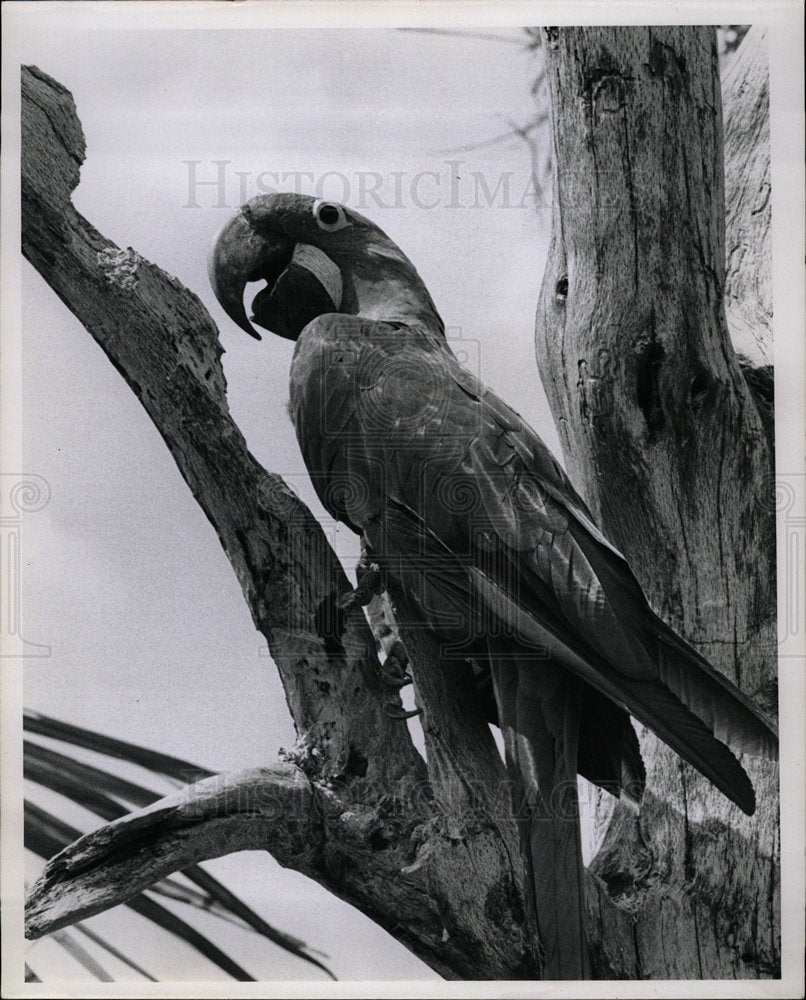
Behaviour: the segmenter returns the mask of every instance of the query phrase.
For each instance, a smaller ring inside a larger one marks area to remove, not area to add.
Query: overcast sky
[[[87,156],[74,202],[95,227],[122,247],[132,247],[179,279],[200,296],[220,326],[231,409],[257,459],[282,475],[317,510],[284,408],[292,344],[268,336],[260,345],[235,328],[220,311],[207,284],[205,259],[212,236],[242,200],[268,185],[341,199],[376,220],[415,262],[466,362],[501,393],[557,448],[534,362],[532,326],[546,246],[546,214],[536,213],[528,150],[518,138],[486,144],[536,113],[530,89],[536,63],[514,28],[497,32],[505,42],[396,31],[55,31],[34,22],[20,44],[20,61],[35,64],[72,91],[87,139]],[[52,657],[27,663],[25,695],[27,705],[66,720],[184,757],[213,769],[235,769],[271,761],[295,736],[281,687],[221,547],[140,405],[89,336],[28,264],[24,264],[24,468],[47,479],[53,499],[25,522],[25,637],[52,646]],[[248,854],[217,861],[210,867],[272,923],[327,951],[340,978],[436,978],[432,972],[368,920],[298,874],[284,872],[265,854]],[[213,978],[217,971],[175,945],[158,953],[157,939],[129,931],[131,916],[111,917],[150,970],[163,977]],[[310,978],[309,968],[267,944],[234,935],[227,943],[252,973],[267,979]],[[46,942],[33,951],[46,971],[84,975]],[[349,531],[326,525],[348,569],[358,549]]]

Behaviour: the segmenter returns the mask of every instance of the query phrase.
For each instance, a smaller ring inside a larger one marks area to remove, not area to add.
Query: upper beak
[[[247,283],[265,278],[271,287],[290,261],[294,248],[294,241],[280,232],[261,233],[256,230],[253,218],[242,210],[223,226],[215,240],[208,257],[208,275],[215,296],[229,317],[248,334],[260,340],[261,336],[250,322],[243,305],[243,293]]]

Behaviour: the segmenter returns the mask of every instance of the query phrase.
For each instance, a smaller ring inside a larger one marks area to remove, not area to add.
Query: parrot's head
[[[250,335],[260,338],[252,323],[293,341],[313,318],[324,313],[347,313],[372,319],[426,324],[441,331],[443,326],[428,292],[413,265],[393,241],[370,220],[336,202],[295,194],[266,194],[251,199],[221,229],[210,252],[208,267],[213,292],[229,317]],[[247,283],[265,281],[252,302],[249,317],[242,301]]]

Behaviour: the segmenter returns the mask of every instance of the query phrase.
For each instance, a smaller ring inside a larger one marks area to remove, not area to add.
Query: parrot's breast
[[[456,363],[440,334],[425,328],[402,323],[380,323],[361,317],[332,314],[319,317],[305,328],[298,341],[291,369],[291,412],[303,456],[323,505],[331,514],[368,536],[388,515],[390,504],[399,504],[412,511],[422,510],[428,500],[458,470],[474,427],[471,419],[462,428],[446,420],[448,399],[458,388],[450,370]]]

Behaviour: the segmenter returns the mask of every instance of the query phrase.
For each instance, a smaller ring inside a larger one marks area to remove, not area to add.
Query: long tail
[[[480,572],[475,570],[474,579],[482,599],[500,621],[505,623],[520,642],[545,649],[547,660],[541,660],[536,674],[541,674],[548,661],[558,663],[647,726],[685,760],[697,768],[730,799],[749,815],[755,811],[755,797],[750,779],[730,749],[714,736],[700,714],[747,747],[774,755],[776,748],[775,729],[728,680],[723,678],[658,620],[657,637],[666,648],[657,650],[659,676],[636,680],[591,651],[580,653],[572,636],[564,638],[549,630]],[[523,683],[528,682],[525,668],[519,675]]]
[[[543,979],[552,980],[590,979],[585,926],[584,902],[585,898],[577,790],[577,756],[582,695],[582,684],[559,665],[541,661],[539,669],[498,646],[490,651],[490,665],[512,789],[512,800],[520,831],[526,871],[525,898],[544,953]]]

